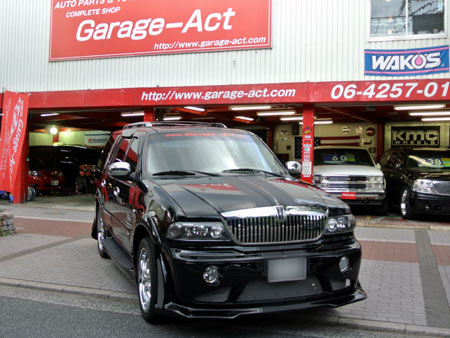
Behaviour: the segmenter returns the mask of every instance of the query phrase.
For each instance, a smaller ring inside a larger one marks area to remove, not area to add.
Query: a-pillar
[[[156,120],[156,112],[155,114],[154,108],[148,108],[144,109],[144,122],[152,122]]]
[[[302,180],[312,184],[313,182],[313,173],[314,151],[314,116],[315,112],[314,105],[310,104],[303,104],[303,116],[302,139],[302,169],[301,178]]]

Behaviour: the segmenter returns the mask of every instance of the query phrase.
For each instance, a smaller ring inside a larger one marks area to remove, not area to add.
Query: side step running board
[[[117,243],[113,238],[109,237],[108,237],[104,239],[104,246],[107,252],[110,257],[117,265],[128,273],[133,269],[133,264],[131,259]]]

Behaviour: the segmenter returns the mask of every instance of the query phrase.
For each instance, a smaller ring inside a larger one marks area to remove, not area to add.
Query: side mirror
[[[395,165],[395,169],[398,170],[402,170],[403,169],[403,165],[402,164],[397,162]]]
[[[301,165],[299,162],[295,161],[287,161],[285,165],[289,173],[294,176],[297,176],[301,174]]]
[[[114,162],[108,167],[107,171],[108,175],[112,176],[113,178],[122,179],[129,179],[130,177],[131,171],[131,167],[129,163],[125,162]]]
[[[375,167],[379,169],[381,169],[381,165],[378,163],[376,163]]]

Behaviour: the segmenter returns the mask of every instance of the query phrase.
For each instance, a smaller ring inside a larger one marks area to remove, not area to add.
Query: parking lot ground
[[[360,275],[361,284],[368,294],[367,300],[336,309],[320,309],[293,313],[288,315],[305,317],[338,325],[425,335],[450,336],[450,230],[449,224],[440,219],[434,220],[404,221],[394,214],[383,217],[357,214],[356,235],[362,246],[363,258]],[[0,284],[45,289],[119,299],[136,300],[135,286],[120,273],[110,260],[101,259],[97,253],[96,242],[89,237],[94,213],[92,196],[75,197],[64,203],[63,199],[49,196],[44,202],[37,201],[20,205],[5,204],[0,207],[13,210],[17,232],[11,236],[0,237]]]

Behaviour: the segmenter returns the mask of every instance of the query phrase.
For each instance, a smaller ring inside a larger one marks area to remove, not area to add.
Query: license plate
[[[341,199],[345,199],[354,200],[356,199],[356,192],[342,192],[341,195]]]
[[[57,180],[52,180],[51,183],[52,186],[58,186],[59,185],[59,181]]]
[[[272,260],[268,260],[268,282],[281,282],[302,280],[306,279],[307,270],[306,257],[297,257],[295,258],[291,258]]]

